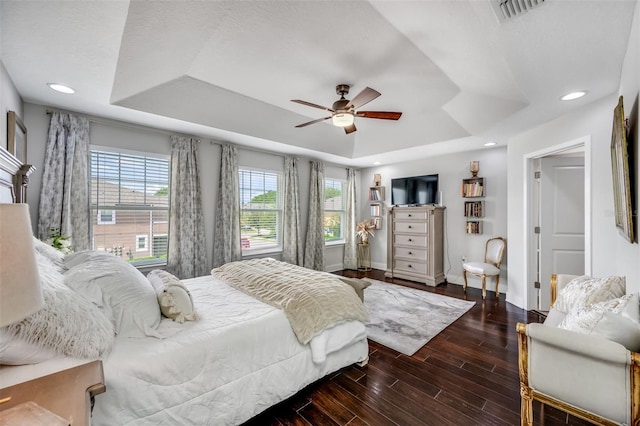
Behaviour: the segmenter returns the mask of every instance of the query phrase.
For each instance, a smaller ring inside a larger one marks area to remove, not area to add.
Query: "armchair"
[[[621,344],[602,338],[557,328],[564,315],[553,309],[557,292],[574,277],[567,275],[553,275],[551,282],[552,309],[544,324],[517,324],[519,351],[519,366],[521,405],[521,425],[533,425],[532,401],[536,400],[596,424],[607,425],[623,424],[640,426],[640,354],[628,350]]]
[[[481,277],[482,281],[482,298],[486,299],[486,277],[495,276],[495,289],[496,299],[499,295],[499,288],[500,268],[506,245],[506,239],[498,237],[487,240],[485,248],[484,262],[467,262],[463,263],[464,292],[468,287],[467,273]]]

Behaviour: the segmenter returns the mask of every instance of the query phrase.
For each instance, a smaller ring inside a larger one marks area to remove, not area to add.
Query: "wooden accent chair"
[[[558,291],[575,276],[553,275],[551,281],[552,309],[544,324],[517,324],[519,351],[519,367],[521,406],[521,425],[533,425],[532,401],[536,400],[598,425],[640,425],[640,354],[628,350],[621,344],[599,337],[587,335],[561,329],[547,323],[557,321],[553,305]]]
[[[485,250],[484,262],[467,262],[463,263],[464,290],[466,291],[468,285],[467,278],[467,273],[482,277],[482,298],[486,299],[486,277],[495,276],[495,293],[497,298],[499,296],[498,283],[499,285],[500,268],[506,245],[506,239],[499,237],[487,239]]]

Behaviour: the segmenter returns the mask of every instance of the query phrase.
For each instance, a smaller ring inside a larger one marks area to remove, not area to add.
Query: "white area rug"
[[[366,326],[369,339],[407,355],[412,355],[431,339],[470,309],[476,303],[441,295],[366,278],[363,278],[372,284],[364,290],[364,302],[370,317]]]

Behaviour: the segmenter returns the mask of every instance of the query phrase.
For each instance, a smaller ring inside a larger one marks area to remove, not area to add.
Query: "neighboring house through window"
[[[166,264],[168,241],[169,189],[169,157],[154,154],[125,151],[102,147],[91,146],[91,204],[92,228],[92,244],[94,249],[108,251],[124,258],[136,266]]]
[[[346,194],[346,181],[335,179],[325,178],[324,199],[325,197],[324,208],[324,228],[325,242],[332,243],[340,243],[344,242],[344,226],[345,222]]]
[[[282,249],[282,207],[283,201],[282,172],[247,169],[239,168],[239,184],[241,224],[241,248],[244,253],[278,251]]]

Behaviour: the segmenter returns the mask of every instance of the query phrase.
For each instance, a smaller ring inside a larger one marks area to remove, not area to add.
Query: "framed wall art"
[[[13,111],[9,111],[7,119],[7,150],[24,164],[27,160],[27,130],[24,124],[18,115]]]
[[[615,211],[615,222],[616,226],[622,235],[631,243],[635,242],[633,206],[631,179],[631,169],[629,146],[627,139],[627,130],[623,106],[623,97],[620,95],[618,104],[614,110],[614,115],[611,145],[612,171]]]

